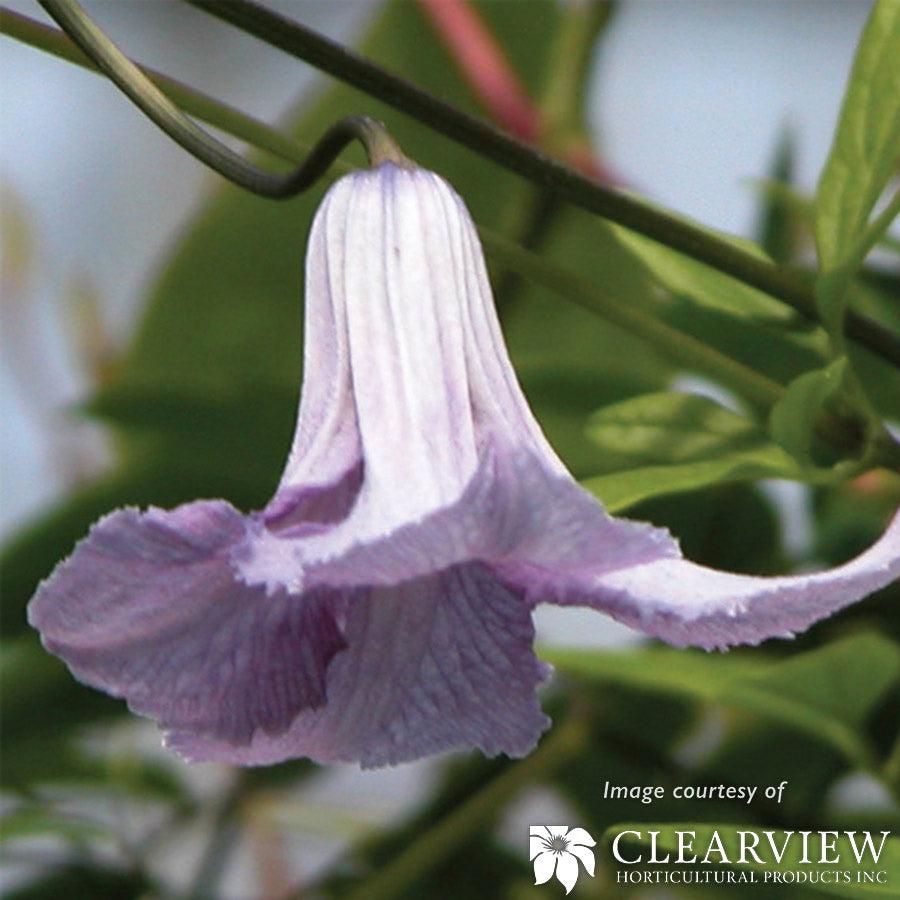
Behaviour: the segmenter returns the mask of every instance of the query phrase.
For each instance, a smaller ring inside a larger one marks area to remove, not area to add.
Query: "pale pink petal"
[[[242,548],[236,564],[248,583],[259,583],[265,578],[288,581],[302,573],[302,584],[349,587],[361,584],[392,584],[473,560],[484,560],[517,574],[519,561],[538,572],[563,570],[575,576],[589,575],[678,555],[678,546],[665,529],[609,516],[595,499],[566,475],[560,475],[548,467],[545,458],[528,449],[512,447],[493,436],[486,436],[478,468],[459,498],[416,521],[404,523],[385,536],[349,541],[345,524],[294,539],[289,531],[282,535],[266,531],[254,535]],[[533,579],[526,571],[519,582],[526,588]]]
[[[559,569],[558,576],[540,584],[540,577],[534,579],[532,590],[554,603],[590,605],[631,626],[678,646],[725,647],[741,643],[756,644],[770,637],[790,637],[819,620],[863,598],[900,578],[900,511],[878,542],[858,557],[842,566],[812,574],[778,577],[755,577],[716,571],[678,558],[666,558],[588,577]]]
[[[329,519],[336,527],[291,551],[298,565],[338,556],[354,546],[390,536],[396,529],[457,502],[475,474],[491,432],[501,434],[508,443],[539,456],[547,468],[559,474],[566,472],[531,415],[503,346],[478,237],[462,201],[444,180],[430,172],[386,163],[374,170],[356,172],[333,185],[317,213],[310,234],[306,273],[305,375],[295,438],[278,493],[334,485],[357,465],[363,466],[351,509]]]
[[[587,604],[676,645],[724,646],[792,633],[900,577],[900,515],[877,544],[852,563],[814,575],[766,579],[717,572],[682,560],[677,544],[663,529],[613,518],[569,477],[531,415],[503,346],[477,234],[460,198],[434,173],[389,163],[342,179],[329,191],[313,223],[308,254],[304,385],[294,442],[277,492],[264,511],[244,517],[222,500],[193,503],[171,512],[122,510],[102,520],[41,587],[29,607],[30,621],[79,678],[119,696],[169,729],[170,742],[189,757],[258,765],[298,756],[383,765],[449,749],[479,747],[487,753],[526,754],[547,725],[534,692],[549,670],[533,657],[530,612],[536,603]],[[569,835],[584,862],[590,835],[577,828]],[[578,877],[574,855],[559,879]],[[550,826],[550,835],[566,836],[566,826]]]

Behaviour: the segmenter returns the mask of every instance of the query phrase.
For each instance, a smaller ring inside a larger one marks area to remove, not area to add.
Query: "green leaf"
[[[867,249],[889,224],[886,220],[874,235],[869,232],[869,218],[882,192],[900,164],[900,0],[879,0],[874,7],[859,44],[831,150],[819,182],[815,205],[815,234],[821,276],[817,287],[823,319],[828,324],[839,318],[847,284]]]
[[[816,423],[827,401],[841,389],[848,367],[847,356],[841,356],[825,368],[806,373],[792,381],[783,397],[771,410],[769,421],[769,430],[776,442],[793,456],[810,474],[816,467],[812,454]]]
[[[815,231],[820,267],[824,271],[835,269],[846,259],[849,251],[864,232],[870,215],[886,184],[896,172],[900,156],[900,2],[896,0],[880,0],[874,6],[858,47],[833,143],[818,185],[815,207]]]
[[[876,863],[870,848],[864,844],[865,832],[855,831],[853,841],[844,831],[828,830],[838,832],[823,845],[823,837],[817,832],[812,832],[808,838],[806,857],[802,833],[794,829],[731,824],[687,823],[617,823],[604,833],[604,843],[611,844],[621,833],[630,832],[618,841],[619,854],[629,859],[643,858],[640,867],[648,864],[651,857],[651,833],[655,833],[656,859],[664,859],[668,854],[671,866],[681,869],[707,871],[701,860],[731,868],[737,879],[742,872],[744,883],[759,885],[760,895],[782,897],[786,892],[811,890],[833,896],[866,900],[897,897],[897,884],[900,879],[900,838],[886,836],[882,847],[882,833],[874,832],[871,837],[878,858]],[[829,880],[776,882],[776,875],[792,872],[815,873],[850,872],[849,883],[830,874]],[[745,862],[741,862],[741,833],[750,832],[759,839],[757,844],[751,836],[744,837],[744,843],[755,848],[761,863],[749,852],[744,853]],[[674,863],[679,857],[679,832],[689,832],[682,840],[692,844],[682,852],[684,860],[697,856],[695,863]],[[884,873],[884,882],[857,880],[857,873]],[[823,854],[829,859],[839,858],[837,863],[821,863]],[[771,832],[771,845],[766,833]]]
[[[844,757],[858,765],[873,766],[872,754],[860,732],[868,714],[900,680],[900,646],[876,634],[859,634],[783,660],[769,661],[757,654],[717,656],[698,652],[656,647],[626,653],[542,649],[541,655],[560,670],[593,681],[618,684],[715,703],[749,712],[811,735],[837,749]]]
[[[770,502],[754,483],[743,482],[715,485],[688,493],[654,497],[640,503],[629,510],[629,515],[669,529],[676,536],[685,555],[696,563],[730,571],[740,571],[748,574],[767,575],[784,571],[786,564],[780,549],[780,537],[778,521]]]
[[[609,226],[616,238],[646,269],[657,282],[676,295],[687,297],[697,304],[726,312],[741,319],[782,325],[797,320],[797,314],[791,307],[750,286],[635,232],[616,226]],[[718,239],[725,240],[758,257],[765,258],[765,253],[754,243],[705,228]]]
[[[655,388],[660,380],[656,372],[638,371],[628,372],[607,359],[609,369],[600,369],[603,360],[569,362],[550,359],[548,354],[543,360],[532,355],[518,366],[517,375],[531,407],[539,413],[542,428],[556,450],[564,455],[567,466],[576,478],[607,470],[614,471],[627,464],[627,460],[612,452],[598,453],[598,447],[585,435],[584,422],[600,403],[612,403]]]
[[[792,458],[751,421],[702,396],[676,393],[652,393],[633,398],[593,413],[586,427],[586,437],[602,450],[616,453],[626,461],[627,469],[585,480],[583,485],[600,497],[610,510],[618,510],[650,497],[691,490],[713,484],[771,477],[798,478],[803,474]]]
[[[784,201],[793,193],[790,186],[794,176],[796,151],[796,142],[793,129],[788,126],[782,128],[778,138],[767,183],[768,189],[760,192],[761,207],[760,220],[757,229],[761,246],[773,261],[783,265],[792,264],[795,257],[801,229],[802,217],[791,203]]]

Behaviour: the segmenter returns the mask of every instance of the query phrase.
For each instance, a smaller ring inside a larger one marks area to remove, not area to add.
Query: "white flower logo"
[[[594,877],[595,861],[591,847],[595,846],[595,841],[585,829],[578,827],[571,829],[564,825],[539,825],[530,827],[530,858],[534,864],[536,886],[545,883],[555,874],[557,879],[566,889],[567,895],[574,886],[579,876],[578,860],[580,860],[589,875]]]

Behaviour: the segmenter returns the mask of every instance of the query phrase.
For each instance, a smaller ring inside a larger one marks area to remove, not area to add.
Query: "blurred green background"
[[[558,881],[535,888],[527,853],[528,825],[558,821],[587,828],[598,841],[596,879],[581,878],[572,897],[779,896],[779,888],[666,888],[666,894],[618,883],[603,833],[632,822],[719,823],[793,830],[895,828],[900,784],[900,626],[897,585],[789,642],[713,655],[650,645],[592,613],[538,614],[544,655],[559,669],[544,698],[556,724],[533,757],[519,763],[462,754],[375,773],[294,763],[251,772],[182,764],[161,750],[155,728],[126,714],[123,705],[78,685],[27,629],[22,610],[34,588],[99,515],[123,503],[168,506],[199,497],[225,497],[244,510],[263,506],[278,480],[293,426],[301,372],[302,245],[325,182],[291,203],[274,204],[220,184],[148,126],[110,86],[54,60],[56,76],[100,92],[121,120],[101,119],[103,187],[95,195],[55,175],[51,152],[66,154],[96,128],[88,104],[55,132],[55,145],[5,149],[13,173],[24,164],[29,178],[9,178],[4,203],[4,372],[15,398],[3,404],[11,458],[2,597],[3,835],[10,898],[547,897],[561,896]],[[593,51],[584,120],[574,123],[617,178],[682,212],[756,240],[779,261],[812,264],[808,199],[825,152],[868,3],[830,4],[827,17],[805,4],[646,3],[621,3]],[[615,493],[623,472],[721,462],[727,452],[675,448],[672,432],[638,433],[621,410],[642,413],[650,395],[676,387],[705,392],[755,424],[757,410],[694,371],[678,366],[648,342],[488,261],[510,351],[535,413],[572,472],[629,515],[671,527],[690,557],[717,567],[764,574],[843,561],[873,541],[900,497],[897,475],[877,472],[826,491],[758,486],[765,465],[694,469],[648,500]],[[477,223],[536,247],[542,256],[784,384],[824,361],[825,334],[789,310],[724,277],[639,242],[572,208],[544,211],[534,187],[371,99],[321,77],[297,100],[298,83],[308,70],[192,10],[87,5],[90,12],[143,61],[172,52],[185,63],[160,67],[272,121],[284,108],[284,127],[309,144],[334,120],[362,111],[384,120],[410,157],[447,177],[467,201]],[[284,12],[349,37],[365,26],[365,54],[465,109],[486,112],[416,2],[386,4],[280,4]],[[545,102],[560,61],[557,40],[574,6],[533,0],[478,5],[535,102]],[[739,136],[747,79],[799,68],[809,84],[789,141],[783,102],[756,84],[768,133],[760,157],[736,171],[718,168]],[[882,250],[859,283],[856,303],[898,328],[896,263]],[[675,801],[670,788],[686,784],[768,785],[788,781],[783,803]],[[881,414],[900,418],[900,378],[870,354],[855,351],[853,361]],[[77,235],[62,253],[55,223],[28,191],[28,179],[53,181],[55,219],[99,222],[100,245]],[[699,144],[637,128],[670,79],[681,102],[674,118]],[[667,798],[648,805],[603,798],[604,782],[666,787]],[[736,214],[700,191],[699,170],[735,198]],[[125,230],[115,212],[135,190],[148,202]],[[38,52],[4,41],[3,79],[16,77],[16,59]],[[822,107],[829,119],[812,151],[801,126]],[[739,36],[766,54],[763,67],[739,67]],[[41,118],[41,81],[15,95]],[[47,485],[20,500],[14,489],[29,472]],[[900,850],[891,842],[882,859],[900,885]],[[149,154],[135,163],[134,132],[149,132]],[[741,181],[775,177],[791,190],[764,190]],[[562,129],[541,138],[559,152],[573,135]],[[265,83],[248,108],[240,79]],[[210,69],[231,74],[230,83],[203,80]],[[815,20],[829,39],[816,43],[808,29]],[[110,272],[123,273],[127,287],[109,285]],[[611,65],[626,51],[639,66]],[[15,462],[44,453],[44,467]],[[839,896],[874,896],[852,885]]]

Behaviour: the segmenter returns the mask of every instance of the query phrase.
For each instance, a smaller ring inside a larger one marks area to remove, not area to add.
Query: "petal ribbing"
[[[293,445],[277,492],[265,510],[245,517],[224,501],[200,501],[169,512],[122,510],[102,519],[40,588],[29,606],[29,620],[79,679],[121,697],[166,728],[171,745],[190,758],[257,765],[300,756],[376,766],[469,746],[518,757],[530,751],[547,724],[535,691],[550,669],[534,657],[531,609],[539,602],[588,605],[673,644],[721,647],[792,634],[900,577],[900,513],[875,546],[850,563],[820,574],[761,579],[715,571],[687,562],[666,530],[613,517],[572,479],[545,440],[528,406],[503,345],[477,233],[462,201],[442,178],[424,170],[387,163],[339,180],[327,194],[312,225],[306,269],[305,376]],[[578,872],[577,856],[541,851],[532,843],[535,871],[546,882],[554,873],[570,890]],[[569,836],[590,872],[590,835],[577,828]],[[566,826],[549,826],[546,833],[563,838]]]

